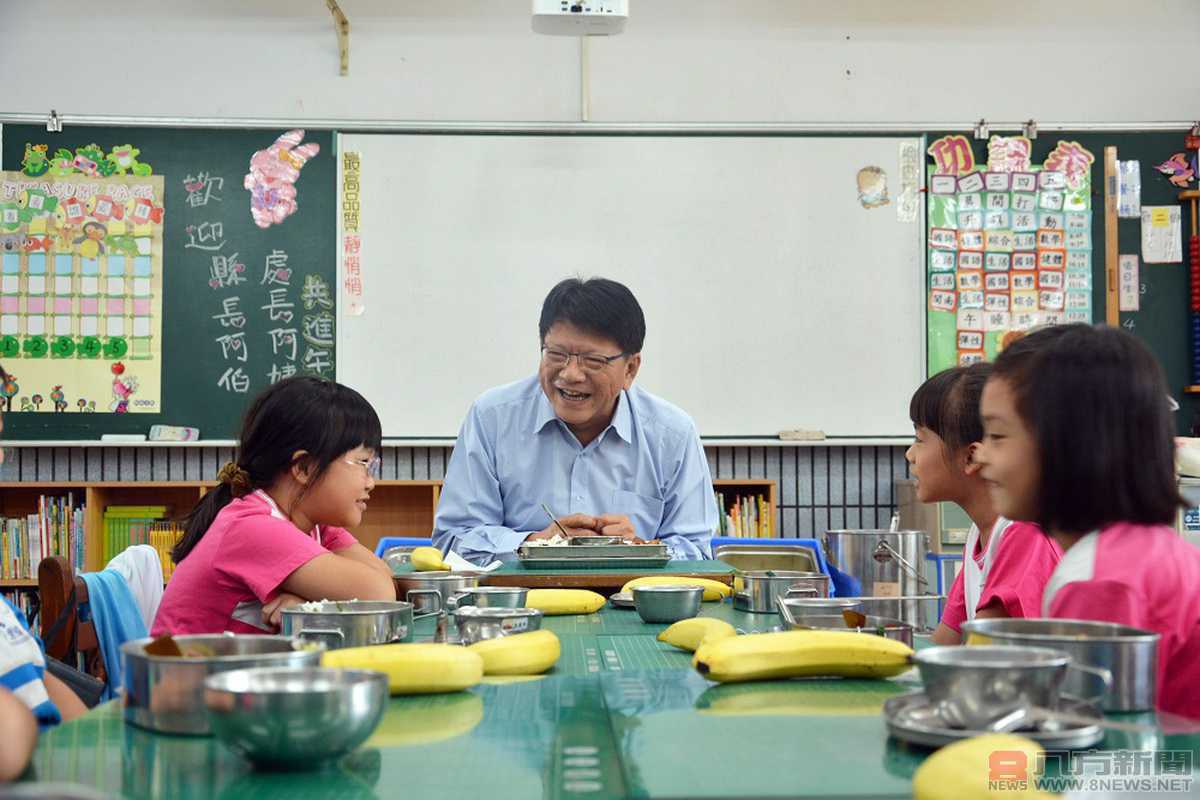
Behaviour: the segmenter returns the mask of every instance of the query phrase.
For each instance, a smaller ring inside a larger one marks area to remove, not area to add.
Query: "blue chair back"
[[[429,546],[433,544],[431,538],[425,537],[382,537],[377,544],[374,552],[377,557],[381,557],[386,550],[393,547],[404,546]]]

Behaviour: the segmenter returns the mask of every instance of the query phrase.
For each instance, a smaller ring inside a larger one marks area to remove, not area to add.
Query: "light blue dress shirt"
[[[551,523],[540,504],[546,503],[555,514],[626,514],[641,539],[661,539],[673,559],[709,559],[711,539],[717,524],[716,505],[707,461],[693,421],[680,409],[635,386],[620,393],[614,418],[597,438],[584,447],[554,411],[535,376],[487,391],[472,405],[453,450],[435,516],[433,543],[444,551],[452,550],[474,563],[485,564],[497,558],[510,559],[526,537]]]

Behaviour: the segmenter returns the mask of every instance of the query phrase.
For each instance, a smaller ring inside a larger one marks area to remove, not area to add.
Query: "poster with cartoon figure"
[[[11,377],[0,389],[0,405],[6,412],[61,413],[155,413],[161,411],[163,178],[137,159],[139,149],[123,144],[106,152],[95,144],[49,154],[47,145],[28,144],[20,171],[0,171],[0,360]]]

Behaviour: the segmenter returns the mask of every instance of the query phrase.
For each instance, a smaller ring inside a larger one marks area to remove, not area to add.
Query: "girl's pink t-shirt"
[[[340,528],[318,526],[312,535],[302,532],[284,516],[265,493],[257,491],[233,501],[220,511],[209,529],[185,559],[178,564],[166,588],[152,627],[152,635],[170,634],[243,633],[276,633],[277,628],[261,621],[261,609],[278,595],[281,585],[295,570],[315,557],[351,546],[357,542],[348,531]]]
[[[1047,616],[1119,623],[1160,634],[1157,671],[1157,708],[1200,720],[1200,549],[1182,539],[1172,528],[1161,526],[1117,523],[1081,539],[1068,549],[1047,587],[1043,606]]]
[[[1040,617],[1043,593],[1047,582],[1062,557],[1062,548],[1033,523],[1013,521],[1005,529],[995,554],[991,568],[985,580],[976,611],[996,601],[1001,602],[1008,617]],[[964,571],[960,570],[949,593],[941,621],[954,631],[961,633],[961,625],[968,618],[965,604]],[[984,551],[980,540],[973,555],[977,564],[983,568]]]

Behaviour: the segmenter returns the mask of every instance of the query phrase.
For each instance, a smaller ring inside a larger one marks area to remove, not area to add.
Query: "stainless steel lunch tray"
[[[517,551],[518,560],[524,567],[532,569],[564,569],[571,570],[625,568],[637,569],[662,567],[669,563],[670,557],[665,544],[625,544],[619,545],[574,546],[568,545],[521,545]]]

